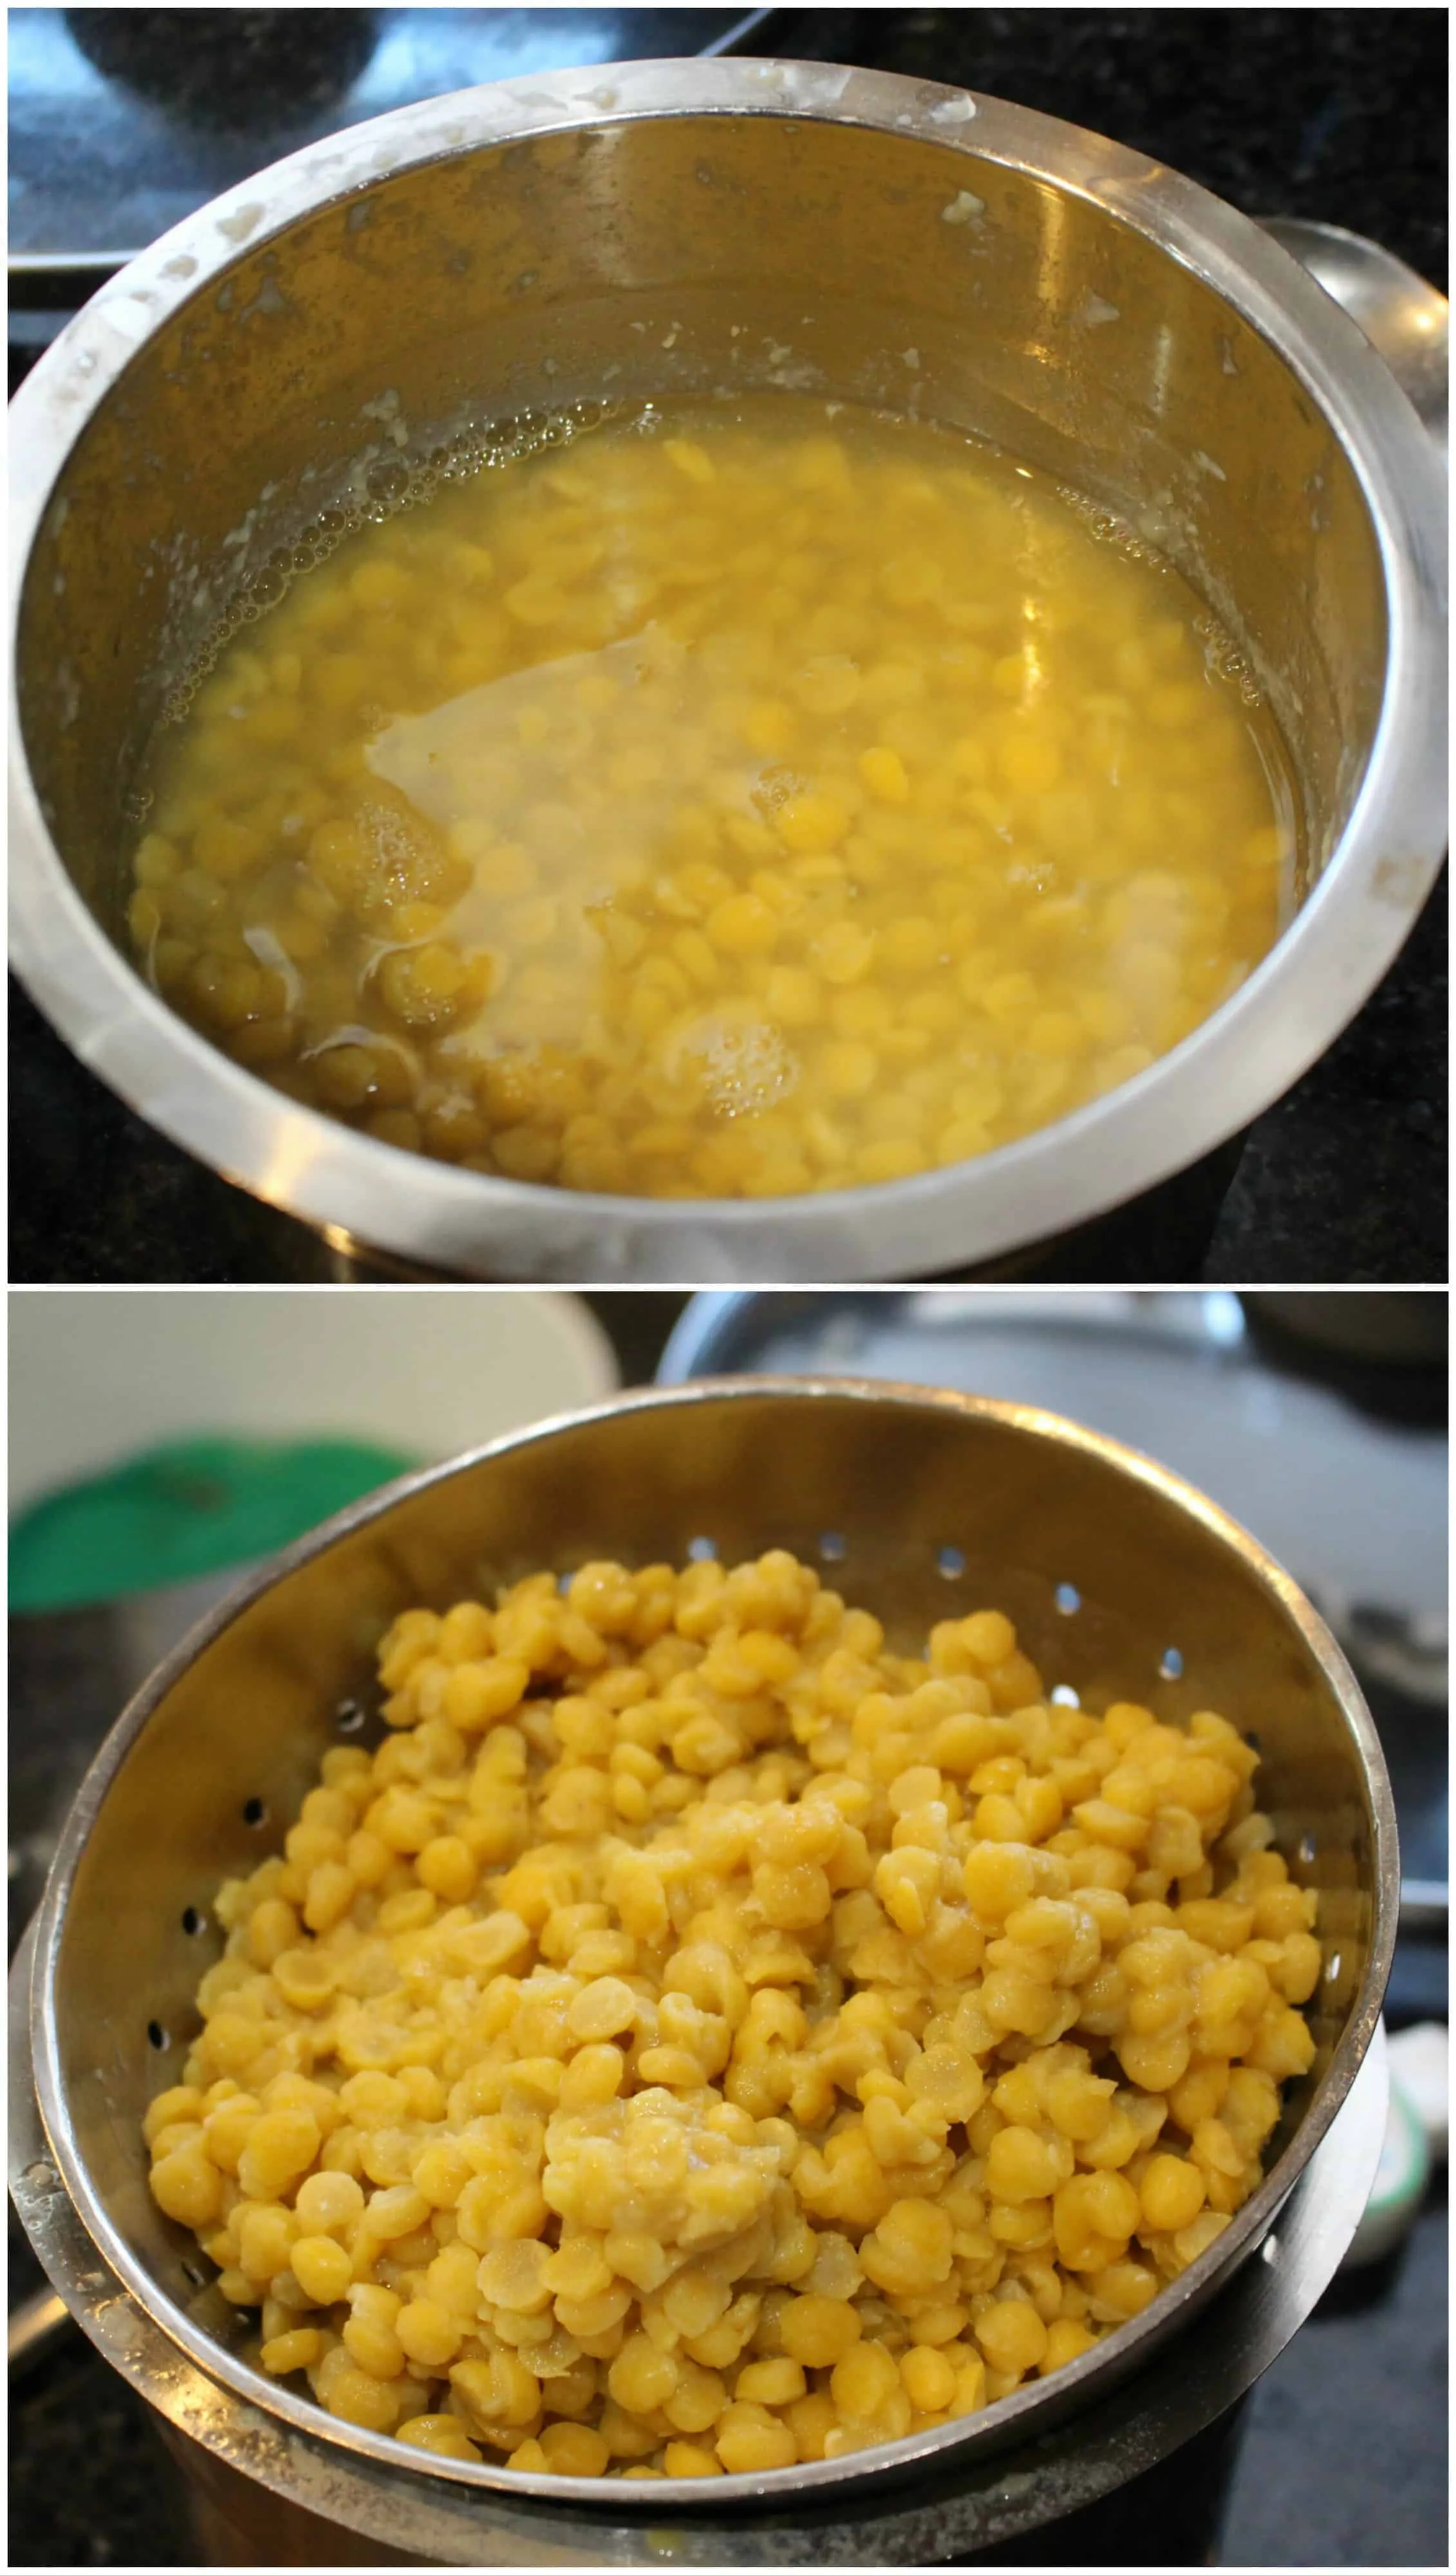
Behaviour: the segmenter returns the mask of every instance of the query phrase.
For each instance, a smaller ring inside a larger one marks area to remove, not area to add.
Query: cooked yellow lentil
[[[991,1609],[939,1623],[913,1657],[785,1552],[734,1567],[599,1564],[397,1620],[379,1650],[388,1734],[377,1750],[332,1748],[279,1855],[218,1894],[227,1952],[204,1976],[186,2076],[148,2111],[154,2197],[201,2241],[234,2305],[261,2311],[261,2366],[302,2373],[329,2412],[439,2454],[572,2475],[743,2473],[839,2455],[965,2415],[1079,2356],[1207,2248],[1255,2185],[1284,2080],[1313,2061],[1303,2004],[1320,1974],[1314,1895],[1292,1883],[1250,1785],[1257,1754],[1219,1713],[1174,1726],[1127,1702],[1095,1714],[1048,1699],[1006,1616]]]
[[[640,412],[577,442],[439,490],[425,505],[355,534],[227,649],[182,722],[159,736],[148,828],[135,853],[130,934],[160,992],[211,1037],[280,1090],[391,1143],[484,1173],[607,1193],[721,1199],[860,1187],[967,1160],[1131,1079],[1207,1017],[1272,945],[1291,851],[1277,749],[1227,670],[1229,641],[1169,565],[1099,540],[1074,495],[964,435],[787,394]]]

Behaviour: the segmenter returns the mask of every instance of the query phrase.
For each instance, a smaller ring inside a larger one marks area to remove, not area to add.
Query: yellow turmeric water
[[[1048,479],[961,433],[777,392],[729,402],[641,407],[575,439],[442,485],[424,505],[358,528],[234,641],[155,748],[128,922],[145,969],[170,1004],[275,1087],[392,1145],[514,1180],[641,1196],[722,1199],[862,1187],[984,1154],[1133,1078],[1219,1006],[1276,938],[1293,845],[1277,749],[1223,632],[1181,576]]]

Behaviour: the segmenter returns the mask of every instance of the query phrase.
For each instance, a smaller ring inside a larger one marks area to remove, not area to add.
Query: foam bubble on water
[[[727,1010],[710,1010],[679,1035],[673,1051],[671,1077],[696,1076],[707,1105],[720,1117],[729,1119],[766,1110],[788,1095],[797,1085],[799,1066],[780,1029],[770,1021],[743,1018]]]
[[[286,547],[277,548],[260,570],[244,579],[164,700],[158,726],[176,726],[186,717],[200,689],[241,627],[255,622],[282,601],[298,577],[322,564],[350,535],[431,500],[442,486],[525,461],[546,450],[561,448],[622,416],[628,406],[598,399],[485,423],[471,422],[415,462],[399,456],[371,460],[356,470],[359,484],[340,501],[316,514]],[[258,516],[255,507],[224,542],[239,551],[247,550]],[[364,410],[382,416],[384,406],[399,401],[388,394]]]
[[[1061,485],[1057,487],[1057,497],[1080,521],[1090,537],[1133,562],[1161,565],[1163,559],[1156,549],[1146,543],[1113,511],[1071,486]]]

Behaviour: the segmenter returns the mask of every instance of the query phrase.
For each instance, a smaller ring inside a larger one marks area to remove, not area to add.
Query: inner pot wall
[[[22,609],[19,681],[26,748],[57,845],[86,903],[119,935],[127,795],[167,690],[273,551],[347,490],[363,459],[399,461],[365,404],[397,394],[409,456],[423,455],[466,414],[482,420],[604,396],[626,399],[779,384],[907,411],[984,433],[1116,509],[1187,574],[1247,646],[1293,754],[1305,805],[1307,869],[1317,873],[1348,817],[1378,717],[1387,636],[1381,565],[1358,483],[1338,441],[1282,360],[1215,292],[1101,201],[963,151],[852,124],[737,113],[641,116],[440,158],[345,194],[235,261],[144,344],[96,414],[61,475],[32,557]],[[1136,206],[1136,184],[1099,175],[1101,196]],[[947,222],[970,178],[981,211]]]

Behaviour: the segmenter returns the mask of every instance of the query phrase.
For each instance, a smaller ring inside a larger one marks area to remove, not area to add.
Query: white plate
[[[571,1292],[510,1288],[42,1289],[15,1292],[9,1298],[10,1510],[169,1439],[205,1434],[257,1437],[332,1435],[376,1440],[424,1460],[447,1456],[539,1418],[605,1398],[620,1382],[611,1344],[590,1309]]]

